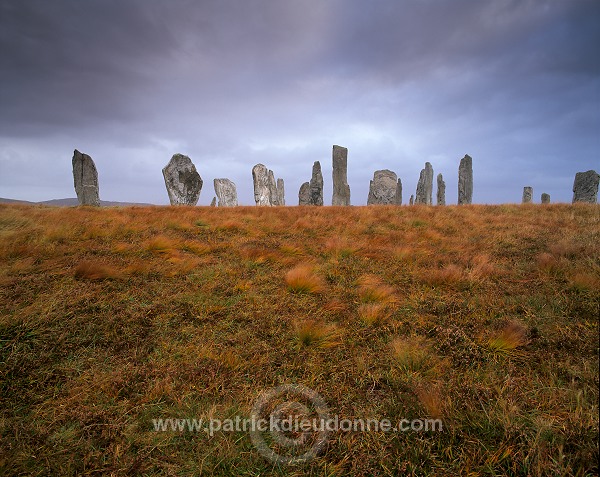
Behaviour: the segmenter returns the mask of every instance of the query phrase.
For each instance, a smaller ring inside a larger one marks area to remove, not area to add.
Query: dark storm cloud
[[[212,196],[211,178],[227,176],[237,182],[243,204],[252,202],[250,168],[261,161],[286,179],[288,202],[293,203],[300,183],[309,178],[312,161],[320,160],[328,177],[332,143],[350,147],[349,175],[355,205],[366,202],[368,181],[376,167],[395,169],[404,180],[406,201],[426,160],[447,178],[449,202],[454,201],[457,161],[467,152],[476,159],[476,202],[517,201],[523,184],[546,189],[558,200],[569,200],[573,173],[598,166],[600,114],[598,106],[600,68],[595,49],[600,42],[600,6],[594,0],[561,1],[374,1],[322,0],[318,1],[54,0],[0,0],[0,195],[38,195],[48,176],[56,179],[54,196],[73,195],[68,160],[74,146],[92,154],[99,167],[104,198],[166,202],[160,170],[174,151],[190,154],[207,183],[200,202],[207,204]],[[28,173],[35,163],[38,176]]]

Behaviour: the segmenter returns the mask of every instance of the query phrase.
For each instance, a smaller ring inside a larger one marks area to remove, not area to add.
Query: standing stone
[[[198,201],[203,184],[202,180],[194,165],[189,157],[181,154],[174,154],[169,162],[162,170],[169,198],[171,205],[196,205]]]
[[[210,207],[216,207],[217,203],[217,198],[215,197],[214,196],[210,204]]]
[[[576,173],[573,189],[573,203],[578,202],[597,203],[597,199],[600,180],[600,176],[595,170],[589,170],[586,172],[580,172]]]
[[[402,183],[400,178],[399,177],[397,183],[396,188],[395,199],[394,203],[397,205],[402,205]]]
[[[277,181],[277,185],[276,189],[277,193],[277,205],[284,206],[285,206],[285,196],[284,181],[282,178],[278,178]]]
[[[306,182],[301,185],[298,196],[299,196],[299,206],[302,206],[311,205],[311,198],[310,183]]]
[[[333,190],[332,205],[337,206],[350,206],[350,188],[347,182],[347,148],[335,145],[333,147]]]
[[[434,174],[433,169],[430,163],[426,161],[425,168],[421,170],[420,177],[417,186],[415,197],[415,204],[432,205],[433,177]]]
[[[274,174],[272,170],[268,170],[268,182],[270,201],[270,205],[279,205],[278,202],[278,197],[277,186]]]
[[[414,195],[412,195],[410,196],[409,205],[413,206],[411,205],[414,205]]]
[[[379,170],[374,172],[374,178],[370,182],[370,188],[367,203],[367,205],[381,205],[396,204],[396,195],[398,183],[397,175],[393,171],[387,170]]]
[[[544,204],[549,204],[550,202],[550,195],[546,193],[542,193],[541,196],[541,203]]]
[[[532,202],[533,192],[533,188],[529,186],[525,186],[523,189],[522,202],[523,204]]]
[[[437,175],[437,204],[438,206],[442,206],[446,205],[445,194],[446,186],[441,173]]]
[[[72,160],[72,165],[74,181],[74,185],[79,204],[80,205],[100,206],[99,192],[98,175],[96,167],[91,157],[74,149],[74,154]]]
[[[253,167],[252,172],[254,187],[254,195],[256,206],[271,206],[271,191],[269,173],[268,169],[262,164],[258,164]]]
[[[311,179],[309,183],[310,205],[323,206],[324,202],[323,197],[323,189],[324,183],[321,168],[320,161],[315,161],[313,165],[312,171],[312,175]]]
[[[219,200],[218,205],[220,207],[234,207],[238,205],[236,185],[232,181],[228,179],[214,179],[214,186],[215,192]]]
[[[473,180],[472,159],[469,155],[465,155],[460,162],[458,174],[458,203],[459,205],[472,203],[473,186]]]

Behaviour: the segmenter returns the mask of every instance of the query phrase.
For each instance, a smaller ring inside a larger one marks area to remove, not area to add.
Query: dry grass
[[[588,476],[598,474],[598,320],[600,301],[600,206],[551,204],[547,206],[351,207],[210,208],[206,207],[56,208],[0,204],[0,475],[215,475],[313,476],[432,475]],[[247,433],[155,432],[152,418],[247,417],[259,392],[282,383],[300,383],[317,391],[340,418],[388,418],[393,424],[407,418],[440,417],[445,425],[442,433],[333,433],[325,454],[303,467],[273,466],[256,452]]]
[[[306,264],[301,264],[286,273],[285,277],[285,281],[289,290],[296,293],[322,293],[325,288],[323,280],[314,272],[314,266]]]

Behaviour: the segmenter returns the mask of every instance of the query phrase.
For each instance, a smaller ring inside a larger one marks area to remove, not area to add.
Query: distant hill
[[[38,205],[43,205],[63,207],[78,206],[78,199],[74,198],[54,199],[45,201],[37,202],[10,199],[4,198],[0,198],[0,203],[15,203]],[[105,207],[118,206],[151,206],[156,204],[142,203],[121,202],[113,201],[100,201],[101,206]]]

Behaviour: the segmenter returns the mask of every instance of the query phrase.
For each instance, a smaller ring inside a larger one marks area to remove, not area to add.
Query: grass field
[[[598,324],[600,301],[600,205],[555,205],[360,207],[203,208],[56,208],[0,204],[0,475],[328,475],[592,476],[598,474]],[[307,464],[292,466],[271,463],[256,450],[247,432],[223,432],[155,431],[153,418],[247,418],[259,393],[276,385],[296,383],[314,390],[325,400],[331,412],[348,419],[385,418],[392,421],[433,418],[443,421],[442,432],[333,432],[322,454]]]

